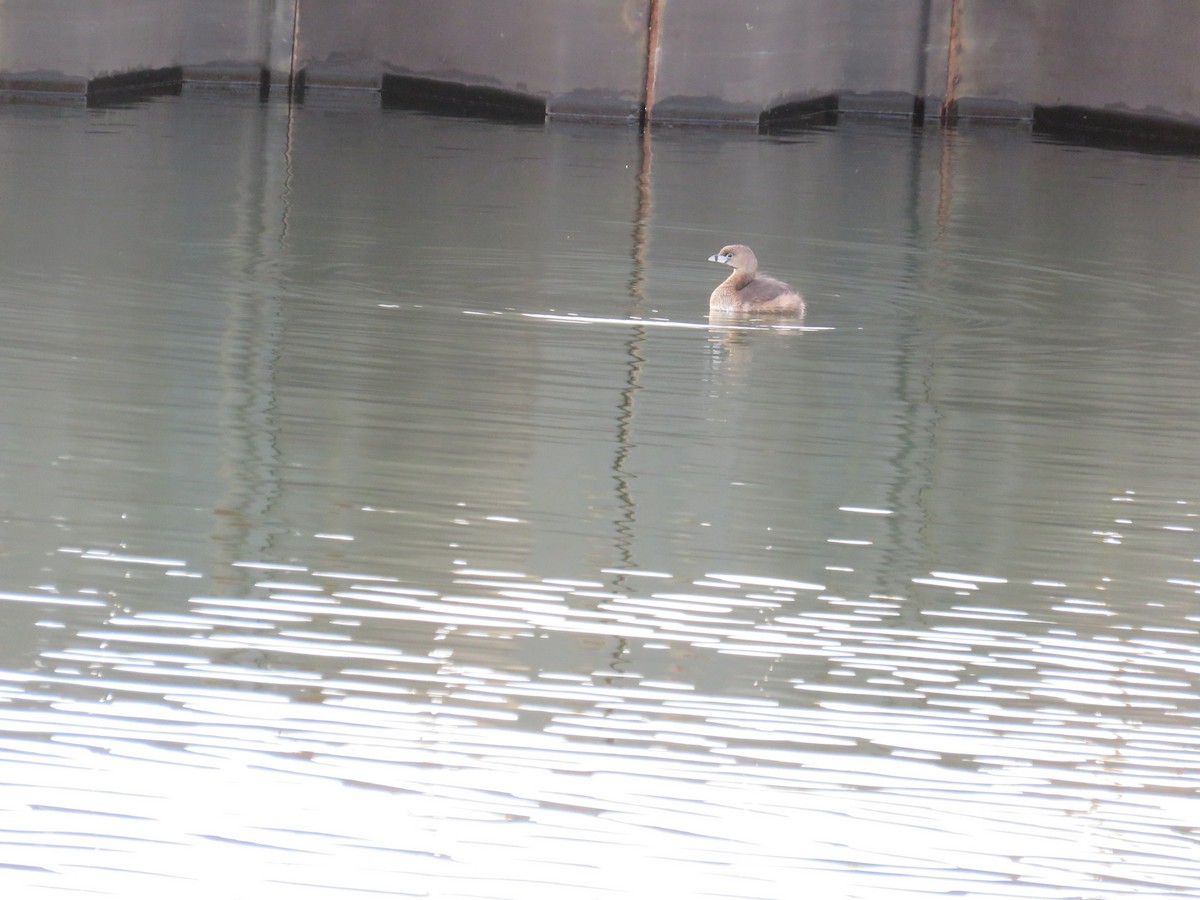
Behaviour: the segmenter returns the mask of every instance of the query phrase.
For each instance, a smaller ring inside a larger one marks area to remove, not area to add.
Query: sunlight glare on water
[[[316,103],[292,108],[188,89],[181,96],[115,109],[0,109],[4,200],[0,494],[0,884],[16,897],[414,897],[1047,898],[1198,897],[1200,560],[1197,198],[1200,166],[1192,157],[1054,145],[1009,128],[940,132],[865,120],[771,136],[663,130],[648,141],[617,127],[508,125]],[[734,238],[752,244],[766,268],[805,290],[805,319],[708,318],[707,295],[724,274],[706,258]]]

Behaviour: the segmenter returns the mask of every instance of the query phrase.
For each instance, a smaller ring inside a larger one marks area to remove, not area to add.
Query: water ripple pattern
[[[814,581],[713,572],[686,584],[662,572],[597,571],[594,579],[548,578],[461,565],[450,593],[406,583],[400,575],[317,571],[250,560],[236,563],[259,579],[247,596],[192,595],[184,612],[128,612],[95,598],[42,591],[0,594],[0,604],[36,604],[55,639],[28,671],[0,671],[4,831],[0,866],[46,889],[84,871],[93,896],[135,896],[183,880],[235,890],[248,878],[264,896],[320,896],[323,892],[392,891],[402,877],[403,895],[530,897],[571,890],[644,894],[655,885],[679,895],[787,898],[801,881],[838,896],[911,896],[913,891],[1013,897],[1160,895],[1197,891],[1195,720],[1200,714],[1196,615],[1178,615],[1166,634],[1059,583],[1015,584],[1001,576],[939,571],[912,576],[912,595],[848,597]],[[683,676],[649,676],[621,654],[595,665],[595,638],[639,646],[639,654],[689,660],[683,671],[702,671],[725,655],[743,658],[741,690],[714,692]],[[487,647],[547,641],[566,645],[562,671],[485,662]],[[83,563],[147,570],[166,580],[187,562],[63,546]],[[57,608],[90,611],[94,623],[67,634],[52,615]],[[1179,577],[1159,587],[1164,602],[1196,597],[1197,584]],[[1043,613],[1025,612],[1030,596],[1040,596]],[[617,575],[630,589],[607,589]]]

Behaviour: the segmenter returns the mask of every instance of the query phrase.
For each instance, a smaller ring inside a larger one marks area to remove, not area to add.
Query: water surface
[[[316,102],[295,108],[194,91],[144,105],[96,109],[0,108],[0,434],[0,883],[28,896],[487,897],[716,896],[1101,898],[1199,895],[1196,725],[1200,575],[1198,231],[1200,164],[1193,158],[1039,142],[1020,129],[927,130],[867,120],[777,135],[663,129],[644,142],[624,128],[510,125]],[[731,240],[752,244],[766,269],[805,290],[806,319],[709,321],[705,298],[724,272],[704,259]]]

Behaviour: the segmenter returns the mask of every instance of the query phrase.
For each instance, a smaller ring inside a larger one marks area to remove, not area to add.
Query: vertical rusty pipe
[[[299,94],[297,79],[299,74],[297,70],[297,63],[299,50],[300,30],[300,0],[294,0],[291,45],[291,52],[287,91],[289,102],[295,94]]]
[[[941,118],[943,125],[953,125],[957,118],[957,91],[962,79],[961,71],[962,57],[962,0],[951,0],[950,29],[947,52],[947,70],[945,94],[942,107]]]
[[[656,97],[656,81],[660,52],[662,7],[666,0],[650,0],[648,14],[645,77],[643,92],[643,104],[640,118],[642,128],[649,126]]]

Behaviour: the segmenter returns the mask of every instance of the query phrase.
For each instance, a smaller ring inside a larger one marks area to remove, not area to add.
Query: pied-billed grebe
[[[748,246],[735,244],[723,247],[717,254],[709,257],[709,261],[723,263],[733,267],[735,271],[713,291],[710,297],[710,310],[771,313],[804,313],[804,302],[801,295],[784,282],[758,272],[758,261],[752,250]]]

